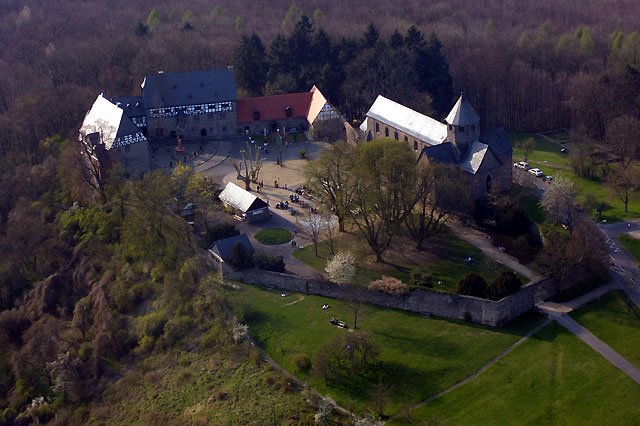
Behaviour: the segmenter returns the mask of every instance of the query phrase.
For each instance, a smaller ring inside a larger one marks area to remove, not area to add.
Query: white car
[[[530,169],[529,168],[529,163],[528,163],[524,161],[522,161],[514,163],[514,167],[524,170]]]
[[[533,168],[529,170],[530,171],[528,172],[537,177],[541,177],[545,175],[544,174],[539,168]]]

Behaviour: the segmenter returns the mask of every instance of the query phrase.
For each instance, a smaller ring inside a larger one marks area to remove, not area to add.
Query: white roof
[[[219,199],[224,203],[244,212],[248,211],[251,206],[258,197],[250,192],[245,190],[232,182],[228,182],[224,189],[219,195]]]
[[[100,94],[85,117],[79,132],[85,136],[95,133],[99,133],[101,141],[105,146],[106,150],[126,144],[146,140],[136,125],[132,122],[130,118],[124,114],[124,110]]]
[[[477,142],[473,142],[465,159],[461,161],[460,166],[462,169],[470,173],[475,174],[480,167],[489,147],[489,146],[483,143],[475,141]]]
[[[366,115],[370,117],[395,128],[422,141],[427,142],[432,145],[440,144],[446,139],[447,133],[447,128],[445,124],[384,97],[379,95],[374,103]]]

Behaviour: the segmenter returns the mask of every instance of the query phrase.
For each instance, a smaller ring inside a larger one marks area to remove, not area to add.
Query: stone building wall
[[[121,164],[131,178],[138,178],[150,170],[149,144],[147,140],[113,149],[109,151],[110,161],[111,164]]]
[[[414,289],[406,296],[394,296],[360,287],[341,286],[329,282],[314,280],[294,275],[257,270],[237,271],[225,264],[222,269],[224,278],[267,287],[339,299],[350,299],[355,298],[361,302],[424,314],[459,320],[468,319],[474,322],[490,326],[500,326],[533,308],[535,304],[551,297],[559,292],[560,288],[553,279],[545,279],[528,285],[515,294],[498,301],[487,300],[474,297],[438,292],[427,289]]]

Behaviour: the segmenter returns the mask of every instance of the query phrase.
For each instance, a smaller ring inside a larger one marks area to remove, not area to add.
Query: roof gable
[[[232,182],[228,182],[224,189],[219,195],[219,199],[226,204],[245,213],[254,210],[268,206],[268,204],[252,193],[245,190]]]
[[[453,125],[463,126],[477,124],[479,123],[480,119],[478,115],[470,104],[465,97],[461,95],[452,109],[446,118],[446,122]]]
[[[289,118],[308,118],[309,111],[312,103],[313,92],[298,93],[267,96],[242,99],[238,100],[237,105],[238,123],[252,123],[256,121],[266,121],[285,120]],[[287,108],[290,108],[290,116],[287,115]],[[257,111],[258,114],[254,115]]]
[[[489,146],[481,142],[474,142],[469,148],[466,158],[460,162],[460,167],[468,173],[475,174],[480,171],[485,171],[501,164]]]
[[[106,150],[108,150],[132,143],[139,142],[146,140],[138,128],[126,114],[124,114],[124,110],[107,99],[101,94],[97,98],[85,117],[80,132],[85,138],[92,134],[99,134],[98,143],[103,143]]]
[[[235,79],[233,73],[228,69],[216,69],[214,70],[173,73],[162,73],[146,76],[142,85],[144,104],[146,108],[153,108],[201,104],[226,101],[235,101],[237,97]]]
[[[246,234],[241,234],[239,235],[223,239],[217,241],[212,245],[212,249],[224,260],[226,261],[233,256],[233,248],[236,244],[240,244],[244,246],[247,251],[253,253],[254,249],[249,239]]]
[[[512,154],[512,147],[504,130],[502,127],[498,127],[486,132],[483,132],[480,138],[481,142],[488,144],[496,155],[501,156],[505,154]]]
[[[444,143],[430,146],[423,148],[420,157],[424,156],[431,162],[446,164],[458,164],[455,152],[453,146],[449,141]]]
[[[422,141],[430,143],[432,145],[440,144],[446,139],[447,133],[446,125],[434,119],[384,97],[380,94],[365,116],[375,119],[392,127],[393,127]]]

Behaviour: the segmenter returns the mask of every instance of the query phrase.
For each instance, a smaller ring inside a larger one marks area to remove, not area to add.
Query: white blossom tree
[[[574,183],[569,179],[562,177],[558,177],[555,181],[544,194],[541,201],[542,207],[546,209],[549,214],[557,223],[561,223],[571,227],[576,223],[580,216],[580,212],[576,205],[577,190]]]
[[[360,306],[360,302],[358,299],[352,282],[356,272],[355,261],[354,255],[348,251],[339,251],[332,259],[328,261],[324,271],[329,280],[337,284],[345,286],[347,290],[347,300],[354,316],[353,327],[355,330],[357,327],[357,323]]]

